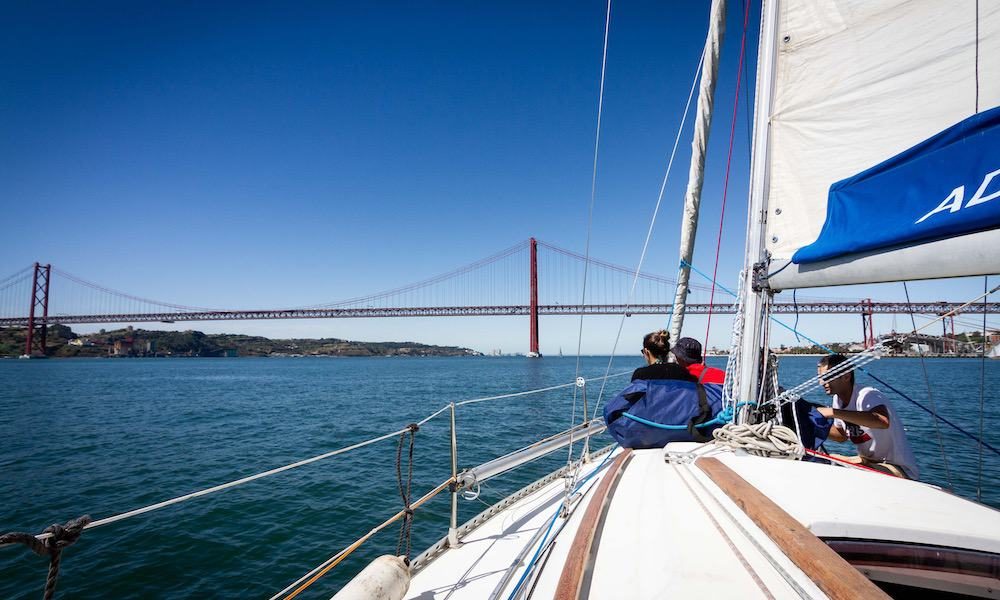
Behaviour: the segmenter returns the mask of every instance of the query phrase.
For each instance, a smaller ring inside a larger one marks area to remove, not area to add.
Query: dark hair
[[[818,365],[820,367],[824,367],[828,370],[832,369],[848,361],[848,359],[845,355],[837,353],[824,356],[819,360]],[[854,379],[854,373],[852,369],[845,372],[850,375],[850,379],[853,385]]]
[[[643,339],[643,346],[655,359],[666,360],[670,352],[670,333],[666,330],[659,330],[647,334]]]

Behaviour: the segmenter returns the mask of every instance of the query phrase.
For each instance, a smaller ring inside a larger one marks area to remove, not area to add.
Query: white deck
[[[693,462],[666,462],[663,450],[635,451],[613,492],[596,544],[593,576],[581,597],[602,598],[754,598],[826,597]],[[819,536],[905,541],[1000,552],[1000,513],[928,486],[871,472],[812,463],[740,456],[714,446],[685,443],[668,445],[669,452],[693,452],[717,457]],[[531,538],[547,526],[562,500],[563,481],[557,480],[496,515],[463,537],[460,548],[446,550],[415,574],[407,598],[425,600],[451,598],[507,598],[538,545]],[[558,520],[553,532],[555,541],[530,578],[533,598],[552,598],[581,518],[603,473],[589,481],[568,520]],[[584,468],[584,474],[597,467],[597,461]]]

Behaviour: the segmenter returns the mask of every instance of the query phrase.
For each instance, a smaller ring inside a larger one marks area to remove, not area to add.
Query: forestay
[[[1000,203],[1000,32],[1000,3],[982,2],[972,2],[955,4],[929,0],[815,2],[811,0],[787,0],[778,3],[774,83],[767,158],[766,247],[772,258],[770,285],[775,289],[994,273],[1000,270]]]

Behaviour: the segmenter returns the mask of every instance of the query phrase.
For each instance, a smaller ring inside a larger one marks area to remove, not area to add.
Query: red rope
[[[714,296],[720,255],[728,187],[734,143],[736,122],[737,120],[746,44],[747,31],[749,16],[750,0],[746,0],[744,7],[744,18],[738,69],[729,142],[728,154],[721,208],[720,220],[717,238],[717,242],[712,279],[704,347],[707,349],[714,304]]]
[[[808,453],[828,460],[846,465],[892,477],[896,477],[895,475],[860,464],[838,458],[831,455],[809,449],[803,449]]]

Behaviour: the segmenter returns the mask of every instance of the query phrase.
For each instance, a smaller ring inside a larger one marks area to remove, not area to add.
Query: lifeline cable
[[[150,505],[94,521],[87,524],[83,529],[88,529],[110,524],[129,518],[157,510],[192,499],[221,491],[286,471],[370,445],[403,434],[411,429],[408,427],[348,446],[263,472],[207,488]],[[575,382],[562,385],[494,396],[470,399],[456,403],[457,406],[487,401],[528,395],[577,385]],[[420,427],[449,409],[451,405],[447,405],[416,423]],[[51,533],[43,533],[35,536],[40,542],[51,537]],[[596,379],[614,378],[628,374],[628,372],[623,372]],[[8,543],[0,543],[0,548],[11,545]]]

